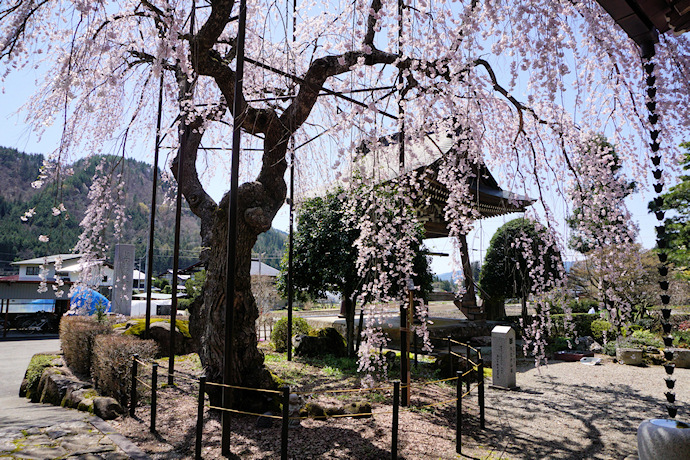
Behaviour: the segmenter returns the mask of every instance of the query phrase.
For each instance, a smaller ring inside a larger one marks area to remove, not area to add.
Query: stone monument
[[[492,353],[492,365],[493,387],[504,389],[516,389],[516,356],[515,331],[509,326],[497,326],[493,328],[491,337]]]
[[[135,252],[134,245],[128,244],[117,244],[115,247],[114,260],[114,277],[112,295],[112,309],[113,313],[130,316],[133,284],[133,275]]]

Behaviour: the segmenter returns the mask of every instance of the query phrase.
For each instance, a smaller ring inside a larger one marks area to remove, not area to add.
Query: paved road
[[[21,383],[27,367],[33,355],[42,352],[59,352],[60,348],[59,340],[54,336],[43,336],[33,335],[26,337],[14,337],[8,340],[0,340],[0,428],[12,427],[17,428],[43,427],[70,421],[79,421],[87,418],[88,414],[74,410],[69,410],[44,404],[35,404],[26,399],[18,396]]]

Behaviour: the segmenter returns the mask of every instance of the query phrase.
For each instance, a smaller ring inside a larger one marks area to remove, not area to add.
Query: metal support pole
[[[282,420],[281,433],[281,460],[287,460],[288,456],[289,416],[289,406],[290,390],[289,386],[282,386],[283,396]]]
[[[138,359],[138,354],[134,354],[132,357],[131,380],[130,403],[130,416],[134,416],[137,399],[137,387]]]
[[[150,220],[146,272],[146,301],[145,338],[149,337],[150,328],[151,308],[152,282],[153,270],[154,235],[155,231],[156,201],[157,199],[157,185],[158,167],[160,144],[160,137],[162,110],[163,90],[164,75],[161,68],[159,87],[159,96],[156,134],[154,150],[154,159],[152,171],[152,186]]]
[[[8,318],[10,300],[6,298],[5,303],[5,320],[4,325],[3,336],[5,339],[7,335],[7,331],[9,328],[9,316]]]
[[[168,385],[174,385],[175,336],[177,309],[178,302],[177,295],[177,289],[179,269],[179,258],[181,223],[182,193],[178,185],[176,200],[176,207],[174,237],[173,258],[172,291],[170,318],[169,358],[168,373]],[[181,182],[183,174],[184,149],[184,144],[181,142],[177,160],[178,162],[178,169],[177,176]]]
[[[204,421],[203,417],[204,415],[204,401],[205,395],[206,375],[200,377],[199,386],[198,406],[197,415],[196,435],[195,454],[195,459],[199,460],[202,458],[201,453],[202,440]]]
[[[151,410],[150,431],[155,432],[157,408],[157,396],[158,374],[158,363],[153,363],[152,365],[151,402]]]
[[[392,429],[392,435],[391,456],[393,460],[397,460],[399,421],[400,390],[400,381],[394,381],[393,402]]]
[[[287,360],[292,361],[292,333],[293,311],[294,288],[293,283],[293,250],[294,238],[293,234],[294,210],[294,149],[291,153],[290,174],[290,189],[289,212],[289,227],[288,250],[288,271],[287,282],[288,286],[287,323],[287,335],[286,339],[287,353]]]
[[[409,405],[410,389],[409,355],[409,342],[407,318],[407,314],[405,305],[401,303],[400,310],[400,347],[401,351],[400,372],[400,377],[402,385],[402,390],[401,403],[404,407]]]
[[[287,286],[288,290],[287,309],[287,335],[286,339],[287,353],[287,360],[292,361],[292,333],[294,292],[293,265],[294,225],[294,175],[295,151],[294,138],[290,138],[290,159],[290,176],[289,191],[290,195],[289,202],[289,227],[288,250],[288,267]],[[292,35],[292,41],[293,47],[296,40],[296,9],[297,1],[293,0]],[[290,95],[293,95],[293,86],[290,89]]]
[[[454,371],[453,360],[452,350],[451,345],[451,337],[447,336],[448,347],[449,367],[449,371],[450,369],[449,375],[452,375]]]
[[[484,368],[483,359],[479,357],[478,362],[479,381],[478,390],[478,400],[480,415],[480,429],[485,430],[485,395],[484,372]]]
[[[470,348],[468,344],[466,344],[466,367],[468,371],[471,365],[470,360],[471,357],[470,354]],[[466,383],[466,391],[469,392],[470,390],[471,382],[471,378],[468,378],[472,375],[468,373],[468,377],[465,381]]]
[[[457,398],[456,421],[456,453],[461,455],[461,448],[462,414],[462,374],[459,370],[456,373],[457,378],[456,387]]]
[[[223,381],[226,386],[233,383],[232,369],[231,362],[233,358],[233,344],[235,285],[238,200],[239,165],[241,139],[242,101],[245,54],[246,17],[247,11],[246,0],[240,0],[239,11],[236,58],[236,74],[233,104],[233,128],[232,151],[230,196],[228,208],[228,227],[226,289],[225,331]],[[222,417],[222,435],[221,446],[222,454],[226,456],[230,455],[230,431],[231,417],[230,412],[225,410]],[[230,408],[232,401],[232,390],[227,386],[223,388],[222,401],[223,408]]]

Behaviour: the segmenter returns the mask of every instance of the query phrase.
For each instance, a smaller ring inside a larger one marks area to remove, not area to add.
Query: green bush
[[[617,344],[615,340],[611,340],[613,341],[609,341],[604,345],[603,350],[604,353],[609,356],[616,356],[616,352]],[[622,342],[621,346],[625,346],[627,344],[623,343]]]
[[[287,351],[287,318],[283,317],[275,323],[271,335],[271,342],[274,348],[278,352],[283,352]],[[292,323],[292,335],[305,334],[312,334],[312,328],[307,321],[299,317],[294,317]]]
[[[661,332],[661,322],[658,317],[654,317],[650,316],[651,317],[647,317],[641,318],[635,321],[635,325],[639,325],[642,329],[654,332]]]
[[[132,365],[132,356],[138,353],[140,361],[148,361],[153,359],[158,351],[156,343],[152,340],[142,340],[135,337],[122,335],[103,335],[95,337],[93,351],[93,361],[91,373],[94,384],[100,394],[110,396],[116,399],[121,405],[126,406],[129,402],[129,396],[132,379],[131,371]],[[150,372],[150,368],[140,366],[140,372]]]
[[[592,337],[598,340],[602,339],[604,332],[608,334],[611,330],[612,326],[608,321],[601,319],[597,319],[592,321],[590,327]]]
[[[596,300],[590,299],[581,299],[575,300],[570,301],[569,305],[571,309],[572,313],[588,313],[591,308],[598,309],[599,304]]]
[[[587,336],[591,336],[592,334],[591,326],[592,322],[600,318],[598,314],[573,313],[571,322],[574,326],[577,337]],[[565,336],[564,319],[565,315],[561,314],[552,315],[552,320],[554,327],[551,336]]]
[[[77,316],[63,317],[60,323],[60,340],[65,362],[75,373],[89,376],[92,365],[92,352],[95,336],[113,333],[109,325],[96,321],[95,317]]]
[[[690,330],[673,330],[672,335],[674,339],[674,346],[685,348],[690,348]]]
[[[639,330],[632,333],[632,341],[635,345],[640,346],[646,346],[658,348],[662,347],[663,343],[662,339],[655,334],[649,331],[643,330]]]

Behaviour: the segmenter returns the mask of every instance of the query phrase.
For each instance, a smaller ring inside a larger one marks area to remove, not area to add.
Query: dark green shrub
[[[88,376],[92,366],[92,353],[94,338],[99,335],[108,334],[112,333],[110,326],[106,324],[98,322],[95,318],[83,316],[70,316],[63,317],[60,323],[60,340],[65,362],[75,373]]]
[[[572,313],[588,313],[591,308],[598,309],[599,304],[596,300],[590,299],[581,299],[575,300],[570,301],[569,305],[571,309]]]
[[[277,352],[283,352],[287,351],[287,318],[283,317],[274,324],[273,330],[271,333],[271,342]],[[292,323],[292,335],[304,334],[308,335],[312,332],[312,328],[307,321],[299,317],[294,317]]]
[[[142,340],[135,337],[122,335],[102,335],[95,337],[93,351],[93,361],[91,373],[94,384],[100,394],[110,396],[116,399],[121,405],[126,406],[129,402],[129,394],[131,386],[132,355],[139,354],[139,360],[144,362],[152,360],[158,351],[156,343],[152,340]],[[150,368],[139,365],[140,373],[151,372]]]
[[[612,326],[608,321],[601,319],[597,319],[592,321],[590,326],[591,332],[592,337],[598,340],[602,339],[604,331],[608,334],[611,330]]]
[[[642,329],[647,330],[654,332],[661,332],[661,323],[658,317],[647,317],[641,318],[635,321],[635,324],[640,326]]]
[[[564,337],[559,336],[554,338],[553,337],[553,341],[549,341],[547,348],[547,352],[550,353],[572,349],[574,345],[573,341],[571,339],[570,341]]]

